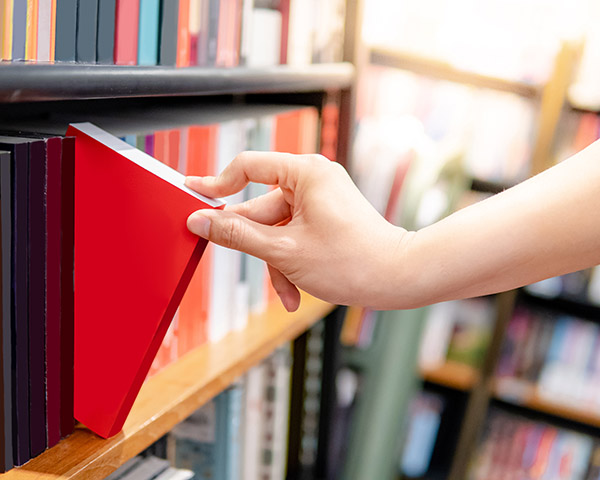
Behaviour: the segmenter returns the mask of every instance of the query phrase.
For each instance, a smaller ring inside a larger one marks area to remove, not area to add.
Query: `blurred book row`
[[[201,66],[208,67],[264,66],[282,64],[304,65],[312,63],[337,62],[342,60],[345,14],[344,0],[124,0],[1,0],[0,5],[0,59],[51,62],[70,62],[127,65]]]

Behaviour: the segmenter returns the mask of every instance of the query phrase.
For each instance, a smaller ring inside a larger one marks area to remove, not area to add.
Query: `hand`
[[[388,260],[407,238],[407,232],[390,224],[372,207],[355,186],[344,168],[319,155],[294,155],[281,153],[243,152],[217,177],[188,177],[185,185],[202,194],[211,197],[224,197],[239,192],[251,181],[279,187],[262,196],[237,205],[229,205],[223,210],[200,210],[189,216],[188,225],[190,231],[217,244],[253,255],[266,261],[273,285],[287,311],[296,311],[300,302],[299,288],[315,296],[332,303],[376,306],[384,303],[381,281],[385,282],[386,275],[392,275]]]

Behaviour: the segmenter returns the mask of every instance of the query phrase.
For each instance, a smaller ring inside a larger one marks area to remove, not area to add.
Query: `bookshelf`
[[[102,439],[79,425],[73,434],[31,461],[6,473],[2,478],[11,479],[101,479],[157,440],[199,407],[222,391],[236,378],[266,357],[279,345],[294,339],[316,322],[332,311],[334,306],[303,293],[300,310],[290,314],[278,303],[269,306],[264,314],[250,316],[247,328],[241,331],[233,332],[217,343],[208,343],[196,349],[169,366],[145,382],[121,433],[109,439]]]
[[[419,373],[422,379],[428,382],[462,391],[470,391],[478,381],[479,372],[474,368],[468,365],[449,361],[438,367],[427,369],[421,369]]]

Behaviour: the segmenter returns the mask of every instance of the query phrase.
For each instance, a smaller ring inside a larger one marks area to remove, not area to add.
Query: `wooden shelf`
[[[507,385],[507,381],[497,379],[493,384],[492,390],[495,398],[504,402],[523,407],[536,411],[551,415],[559,418],[577,422],[589,426],[600,428],[600,414],[588,411],[572,406],[551,401],[540,396],[535,385],[528,382],[519,381],[513,382],[513,385]]]
[[[352,63],[317,64],[304,66],[290,66],[284,65],[261,68],[212,68],[192,67],[182,68],[164,67],[69,64],[41,64],[22,62],[0,62],[0,102],[6,103],[110,98],[157,97],[262,93],[307,92],[346,88],[352,84],[355,72]]]
[[[372,49],[370,53],[370,62],[374,64],[392,67],[410,71],[417,74],[468,85],[512,93],[528,98],[540,98],[544,87],[523,82],[485,75],[459,69],[446,62],[431,58],[422,57],[412,54],[378,47]]]
[[[149,379],[143,386],[121,433],[109,439],[104,440],[79,425],[73,434],[23,466],[11,470],[1,477],[5,479],[47,479],[102,479],[169,431],[198,408],[223,390],[235,379],[265,358],[278,346],[297,337],[314,323],[329,313],[335,307],[303,293],[300,310],[291,314],[287,313],[279,303],[272,305],[263,315],[251,315],[246,330],[232,333],[217,343],[203,345]]]
[[[452,362],[448,362],[435,368],[421,369],[420,374],[423,380],[440,385],[458,390],[465,391],[471,390],[477,381],[479,376],[478,371],[469,365]]]

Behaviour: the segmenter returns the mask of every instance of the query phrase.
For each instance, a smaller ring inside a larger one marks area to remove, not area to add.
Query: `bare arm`
[[[187,220],[190,230],[219,244],[244,251],[267,261],[274,286],[288,310],[297,309],[299,297],[296,287],[336,304],[358,304],[384,309],[412,308],[446,300],[476,296],[502,291],[600,263],[600,140],[578,154],[543,173],[491,198],[459,211],[435,224],[415,232],[408,232],[385,221],[365,200],[342,168],[318,156],[297,156],[275,153],[247,152],[238,156],[220,177],[188,177],[188,185],[205,195],[224,196],[237,192],[250,181],[279,185],[279,189],[255,200],[226,208],[226,212],[198,211]]]

